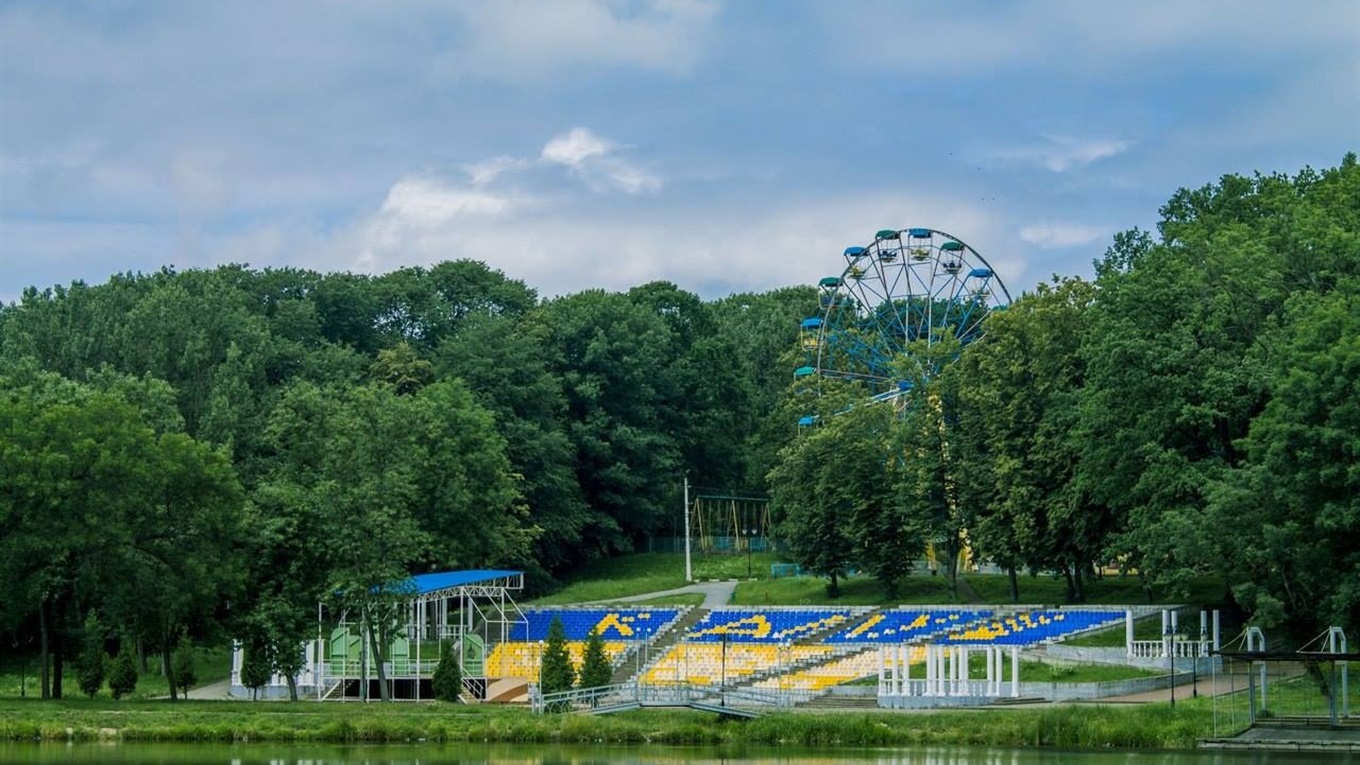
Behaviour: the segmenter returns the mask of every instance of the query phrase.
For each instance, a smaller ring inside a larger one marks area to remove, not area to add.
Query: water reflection
[[[1109,765],[1322,765],[1360,765],[1360,758],[1354,754],[1317,754],[1195,751],[1187,752],[1065,751],[1030,749],[940,748],[935,747],[837,750],[805,750],[794,748],[728,750],[686,747],[564,746],[560,747],[487,745],[329,746],[126,744],[0,744],[0,762],[45,765],[56,763],[145,763],[153,765],[661,765],[688,763],[696,765],[963,765]]]

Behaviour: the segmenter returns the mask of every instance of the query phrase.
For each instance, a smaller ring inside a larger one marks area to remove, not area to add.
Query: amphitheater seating
[[[869,644],[909,642],[957,628],[990,616],[990,611],[926,609],[913,608],[887,611],[874,614],[862,622],[831,635],[825,641],[834,644]]]
[[[537,641],[546,639],[549,627],[554,617],[561,619],[567,640],[587,640],[591,629],[598,629],[602,638],[607,641],[614,640],[634,641],[649,640],[679,617],[681,610],[674,608],[549,608],[525,610],[525,622],[515,624],[508,635],[511,641]]]
[[[543,644],[538,642],[505,642],[497,645],[488,657],[486,663],[486,673],[488,677],[515,677],[537,682],[542,658]],[[617,665],[628,650],[629,644],[622,641],[604,641],[604,649],[612,664]],[[573,664],[579,671],[583,658],[586,641],[567,641],[567,650]]]
[[[827,688],[877,674],[879,670],[880,657],[878,648],[860,650],[825,663],[756,681],[752,686],[759,689],[780,690],[794,690],[819,692]],[[924,654],[924,648],[917,648],[912,651],[914,660],[919,661]]]
[[[703,642],[683,642],[671,647],[642,674],[643,684],[662,685],[685,683],[704,685],[720,685],[725,677],[727,685],[739,683],[753,676],[774,672],[822,660],[834,654],[834,649],[826,646],[808,645],[780,645],[756,642],[730,642],[725,648],[721,643]]]
[[[1095,627],[1106,626],[1123,619],[1123,612],[1111,610],[1046,609],[990,618],[951,632],[946,636],[945,641],[956,643],[1014,645],[1025,646],[1063,638]]]
[[[728,643],[786,643],[805,639],[848,622],[856,612],[847,608],[774,609],[726,608],[711,611],[685,634],[685,640],[692,642],[722,642],[725,638]]]

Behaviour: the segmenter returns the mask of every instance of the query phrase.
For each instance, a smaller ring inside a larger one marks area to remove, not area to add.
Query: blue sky
[[[1087,275],[1116,230],[1155,224],[1158,208],[1176,188],[1210,183],[1223,174],[1331,166],[1360,145],[1360,3],[1355,0],[1197,0],[978,2],[724,2],[720,0],[439,0],[234,2],[0,2],[0,300],[15,300],[24,286],[103,281],[112,273],[239,263],[375,273],[462,257],[480,259],[548,295],[667,279],[707,297],[802,283],[842,270],[844,246],[867,243],[878,228],[930,227],[952,232],[983,253],[1015,295],[1054,273]]]

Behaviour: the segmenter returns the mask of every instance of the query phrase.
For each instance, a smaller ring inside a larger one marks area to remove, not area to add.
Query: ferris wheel
[[[930,228],[881,229],[868,246],[851,246],[844,251],[845,267],[839,276],[828,276],[819,281],[820,314],[802,321],[799,335],[806,362],[795,371],[795,377],[817,377],[862,383],[870,400],[890,400],[910,393],[916,378],[935,371],[905,364],[912,354],[952,337],[961,346],[982,337],[984,318],[1009,304],[1010,294],[989,263],[976,251],[956,236]],[[816,418],[804,417],[799,424],[810,425]]]

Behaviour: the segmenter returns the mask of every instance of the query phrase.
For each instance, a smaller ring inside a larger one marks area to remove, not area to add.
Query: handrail
[[[805,691],[756,689],[747,687],[726,687],[685,683],[663,684],[627,683],[581,689],[575,689],[549,694],[540,694],[536,684],[530,686],[530,705],[534,715],[547,712],[584,711],[623,704],[687,705],[694,703],[713,703],[725,706],[789,708],[811,696]]]

